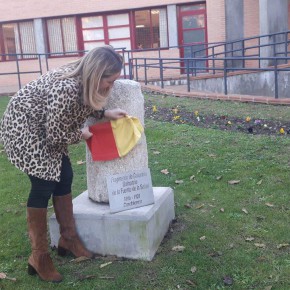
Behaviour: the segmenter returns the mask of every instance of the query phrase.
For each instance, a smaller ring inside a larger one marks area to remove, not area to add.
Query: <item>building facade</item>
[[[24,71],[26,66],[33,66],[34,53],[44,54],[48,52],[54,66],[60,65],[72,58],[81,55],[76,51],[85,51],[97,46],[108,44],[116,48],[125,48],[129,50],[134,50],[141,55],[158,56],[153,52],[149,52],[144,49],[162,48],[164,57],[183,57],[187,55],[187,49],[177,49],[177,46],[195,44],[196,49],[200,49],[209,43],[216,43],[276,32],[288,30],[290,23],[288,15],[290,0],[207,0],[203,1],[163,0],[125,0],[121,1],[111,0],[106,1],[94,0],[83,1],[79,0],[52,0],[48,1],[30,0],[12,0],[1,3],[0,18],[0,68],[3,72],[8,71],[12,65],[8,63],[15,61],[15,54],[20,54],[19,59],[23,61],[21,65]],[[0,84],[6,78],[0,78]],[[29,79],[30,75],[24,78]]]

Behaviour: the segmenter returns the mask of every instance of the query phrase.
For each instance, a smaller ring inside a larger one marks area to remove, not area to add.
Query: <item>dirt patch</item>
[[[243,119],[235,117],[223,115],[223,116],[213,114],[205,115],[201,115],[197,112],[190,112],[186,111],[186,108],[161,108],[155,109],[151,102],[148,102],[145,107],[145,117],[149,119],[168,122],[178,124],[185,124],[192,125],[197,127],[206,128],[216,129],[228,131],[237,131],[249,134],[258,135],[281,135],[290,136],[290,122],[284,123],[278,120],[274,120],[254,119],[249,118]]]

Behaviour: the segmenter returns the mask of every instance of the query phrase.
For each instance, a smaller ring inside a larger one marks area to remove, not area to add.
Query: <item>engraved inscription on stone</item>
[[[145,206],[154,203],[154,198],[151,177],[149,168],[145,168],[147,169],[141,170],[132,171],[125,173],[108,176],[106,178],[109,198],[110,210],[113,213],[130,209]]]

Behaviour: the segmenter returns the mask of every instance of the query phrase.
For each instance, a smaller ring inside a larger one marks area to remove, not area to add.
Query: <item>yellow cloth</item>
[[[118,149],[119,156],[122,157],[129,153],[135,146],[141,137],[141,133],[143,133],[144,129],[138,118],[130,116],[126,116],[126,117],[111,121],[111,125],[112,127],[115,140],[117,149]]]

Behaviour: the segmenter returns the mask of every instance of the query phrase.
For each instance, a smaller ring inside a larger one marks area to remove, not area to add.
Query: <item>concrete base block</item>
[[[87,190],[73,200],[74,215],[78,232],[87,249],[97,254],[104,255],[115,255],[119,257],[132,258],[130,259],[152,260],[157,250],[169,227],[170,222],[175,218],[174,203],[174,193],[172,189],[168,187],[153,187],[155,204],[112,214],[111,215],[109,205],[97,203],[89,199]],[[51,246],[57,246],[59,238],[59,227],[54,214],[49,218],[49,226],[51,241]]]

